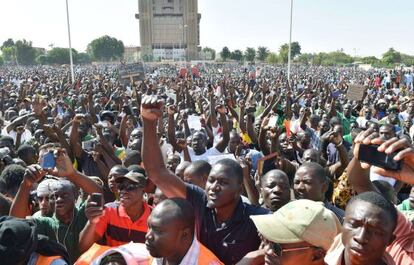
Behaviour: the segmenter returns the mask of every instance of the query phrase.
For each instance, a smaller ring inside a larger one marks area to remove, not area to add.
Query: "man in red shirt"
[[[116,180],[120,204],[116,207],[108,207],[104,209],[95,202],[88,200],[85,212],[88,221],[85,227],[80,234],[79,243],[81,251],[86,251],[96,242],[100,240],[105,234],[106,245],[111,246],[118,246],[128,243],[132,241],[136,243],[144,243],[147,230],[147,219],[151,212],[150,208],[143,200],[143,191],[146,184],[146,178],[142,173],[130,172],[123,176],[119,176]]]

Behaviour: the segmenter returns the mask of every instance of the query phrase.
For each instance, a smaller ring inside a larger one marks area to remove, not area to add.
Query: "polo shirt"
[[[270,214],[269,210],[244,203],[240,199],[233,215],[226,223],[219,224],[216,219],[215,210],[207,207],[207,203],[208,199],[205,191],[191,184],[186,184],[187,192],[187,199],[193,206],[195,213],[197,237],[201,243],[209,249],[225,264],[234,264],[241,260],[246,254],[259,248],[261,242],[256,228],[253,222],[250,218],[251,215],[257,215]]]
[[[81,254],[79,248],[79,235],[88,220],[85,214],[85,204],[82,204],[79,209],[75,208],[74,214],[74,218],[70,224],[65,224],[61,222],[57,219],[55,215],[52,217],[39,217],[33,218],[36,224],[38,234],[46,235],[52,240],[61,243],[66,249],[69,255],[70,263],[73,264],[78,258]]]
[[[143,201],[143,213],[140,218],[133,222],[126,212],[125,208],[121,205],[114,207],[108,207],[104,209],[104,213],[96,226],[96,231],[102,238],[105,234],[106,241],[106,245],[111,246],[119,246],[130,242],[141,243],[145,243],[145,236],[148,229],[147,220],[151,212],[150,206]]]

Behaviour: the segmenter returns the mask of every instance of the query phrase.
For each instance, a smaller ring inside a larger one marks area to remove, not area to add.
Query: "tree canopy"
[[[108,61],[122,58],[124,51],[124,46],[123,42],[107,35],[106,35],[99,38],[95,39],[90,43],[88,44],[87,49],[88,54],[90,55],[92,59],[100,61]]]
[[[226,45],[225,48],[224,46],[220,54],[220,55],[223,60],[224,61],[225,61],[229,58],[231,54],[229,49]]]

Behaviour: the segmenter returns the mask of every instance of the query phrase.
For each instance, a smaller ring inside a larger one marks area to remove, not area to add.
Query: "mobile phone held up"
[[[55,156],[53,152],[54,151],[49,151],[43,155],[42,160],[41,167],[44,169],[51,169],[55,168],[56,164]]]
[[[397,153],[398,152],[390,153],[392,154],[387,154],[383,152],[379,152],[377,149],[379,145],[362,145],[361,143],[359,150],[359,160],[384,169],[389,170],[394,170],[396,171],[401,170],[402,165],[402,161],[396,161],[393,159]]]
[[[95,202],[97,207],[101,207],[103,206],[102,203],[102,194],[100,193],[93,193],[89,196],[91,196],[90,199],[93,202]]]

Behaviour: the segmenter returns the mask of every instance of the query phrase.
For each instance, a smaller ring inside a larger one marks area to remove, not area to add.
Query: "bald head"
[[[162,224],[171,224],[175,223],[181,225],[181,229],[190,228],[191,232],[194,230],[195,222],[195,217],[193,208],[191,204],[187,200],[180,198],[172,198],[161,201],[154,209],[151,214],[152,219],[156,218],[162,220]]]

